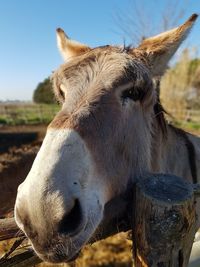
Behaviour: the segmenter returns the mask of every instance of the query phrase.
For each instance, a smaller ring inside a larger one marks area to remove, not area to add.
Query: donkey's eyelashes
[[[123,101],[127,99],[130,99],[134,101],[142,100],[142,99],[144,95],[144,91],[139,88],[133,88],[135,87],[131,88],[130,88],[123,91],[121,96]]]

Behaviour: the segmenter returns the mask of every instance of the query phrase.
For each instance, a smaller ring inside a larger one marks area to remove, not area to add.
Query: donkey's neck
[[[164,134],[161,128],[158,121],[156,121],[154,126],[155,130],[152,135],[151,160],[151,171],[156,172],[160,172],[173,174],[184,178],[192,182],[196,182],[200,180],[200,144],[200,138],[197,137],[183,131],[168,124],[166,124],[166,131]]]

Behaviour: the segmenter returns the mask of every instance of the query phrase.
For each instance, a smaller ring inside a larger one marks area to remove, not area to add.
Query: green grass
[[[31,104],[29,105],[0,105],[0,125],[27,125],[42,124],[46,124],[50,122],[58,111],[59,111],[60,107],[57,105],[50,105],[44,104],[40,105],[36,104]]]
[[[178,121],[180,122],[174,122],[173,124],[178,127],[186,129],[196,130],[199,131],[200,129],[200,121],[199,123],[195,122],[184,122]]]

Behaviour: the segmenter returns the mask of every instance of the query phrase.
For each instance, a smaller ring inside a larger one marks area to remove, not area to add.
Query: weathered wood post
[[[192,185],[181,178],[175,176],[162,174],[154,174],[152,175],[147,175],[143,180],[142,178],[136,183],[134,195],[134,208],[133,212],[134,216],[133,221],[133,256],[136,267],[187,267],[192,246],[197,228],[196,223],[195,200],[199,193],[199,188]]]

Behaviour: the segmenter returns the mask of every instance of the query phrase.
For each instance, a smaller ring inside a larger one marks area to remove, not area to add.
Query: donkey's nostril
[[[59,224],[58,228],[58,232],[61,234],[75,234],[76,231],[81,222],[82,216],[80,203],[78,199],[76,199],[74,203],[74,205],[70,212],[64,215],[64,216]]]

